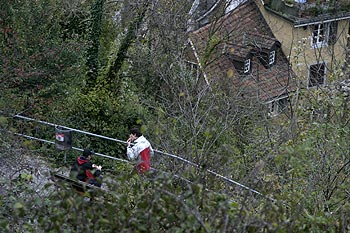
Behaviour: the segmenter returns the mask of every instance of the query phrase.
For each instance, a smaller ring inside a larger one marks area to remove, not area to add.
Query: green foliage
[[[81,129],[85,131],[114,138],[122,139],[126,140],[129,134],[129,129],[136,125],[147,125],[147,112],[142,106],[137,96],[132,91],[129,84],[125,81],[123,88],[123,96],[118,97],[111,93],[108,89],[104,88],[104,80],[100,80],[99,84],[95,88],[84,94],[76,90],[72,95],[66,97],[65,102],[60,107],[65,111],[55,111],[55,118],[59,119],[56,123],[74,128]],[[73,140],[74,146],[81,147],[88,147],[97,152],[103,153],[119,157],[124,157],[125,151],[125,145],[109,141],[86,136],[74,132]]]
[[[302,93],[303,100],[298,109],[300,130],[298,136],[286,142],[283,146],[279,148],[279,153],[274,159],[273,166],[269,167],[271,173],[278,174],[278,186],[272,186],[277,190],[283,190],[280,196],[280,198],[289,202],[291,212],[296,214],[291,216],[291,220],[296,222],[295,228],[302,231],[311,231],[315,232],[324,231],[337,232],[340,228],[344,227],[344,222],[336,220],[344,218],[344,212],[348,211],[344,205],[348,200],[345,194],[346,187],[350,184],[349,175],[349,166],[350,162],[348,156],[350,152],[348,146],[349,136],[348,116],[347,99],[343,97],[341,92],[329,92],[325,90],[313,90],[306,93]]]
[[[0,227],[6,232],[145,232],[324,232],[339,232],[348,230],[350,212],[348,192],[349,183],[349,118],[348,101],[340,92],[321,89],[301,92],[302,100],[295,113],[295,119],[266,120],[264,107],[253,101],[246,101],[232,91],[232,77],[208,86],[204,79],[186,67],[181,56],[186,37],[183,31],[188,15],[181,11],[184,1],[159,1],[152,5],[154,12],[148,14],[146,7],[131,9],[110,1],[108,7],[103,7],[104,0],[67,2],[40,0],[34,4],[30,1],[4,1],[1,16],[3,55],[0,59],[0,107],[5,113],[22,112],[36,118],[114,138],[127,139],[130,128],[137,124],[155,147],[198,163],[199,167],[191,167],[158,155],[156,159],[159,171],[150,180],[133,173],[131,165],[96,157],[92,160],[103,167],[107,193],[89,193],[82,197],[67,185],[56,186],[51,182],[37,189],[34,183],[38,177],[34,167],[28,165],[16,166],[24,161],[21,156],[29,151],[38,153],[52,163],[50,169],[61,169],[70,164],[80,153],[73,150],[59,151],[40,142],[14,139],[0,131],[0,161],[8,162],[6,168],[16,167],[16,172],[0,172]],[[78,148],[88,147],[98,152],[121,158],[125,157],[125,145],[75,133],[72,142]],[[8,117],[0,116],[0,127],[15,133],[23,133],[54,141],[54,131],[46,127],[39,128],[35,123],[24,124]],[[207,173],[208,168],[262,192],[262,197]],[[213,35],[206,50],[205,63],[220,40]],[[122,23],[111,17],[118,9],[122,14]],[[143,34],[141,24],[147,15],[147,33]],[[93,78],[85,76],[85,64]],[[335,73],[331,80],[336,80],[341,73]],[[132,20],[124,14],[138,15]],[[189,180],[175,179],[174,174]],[[67,163],[63,163],[63,156],[67,156]],[[16,175],[5,179],[8,174]]]
[[[8,123],[8,119],[6,117],[0,116],[0,124],[1,128],[6,128],[6,127]]]
[[[210,63],[210,59],[209,58],[213,56],[213,53],[218,45],[223,42],[222,41],[222,40],[215,35],[212,35],[209,40],[207,45],[205,49],[205,52],[202,59],[201,64],[205,64],[205,67],[207,63]]]
[[[205,193],[201,185],[191,185],[187,191],[182,193],[175,192],[171,181],[166,177],[159,176],[155,180],[151,181],[135,176],[126,174],[119,175],[115,182],[108,183],[108,193],[91,193],[87,196],[81,196],[68,186],[63,184],[56,190],[52,184],[45,185],[45,189],[52,191],[45,195],[34,195],[21,200],[11,198],[12,192],[6,193],[8,211],[4,212],[1,222],[9,232],[16,229],[20,230],[41,232],[46,231],[111,231],[126,232],[153,231],[157,232],[162,231],[182,232],[186,231],[207,232],[220,230],[229,231],[240,229],[241,224],[236,225],[234,220],[240,212],[240,205],[236,202],[229,202],[225,196],[211,193]],[[20,191],[26,195],[30,190],[25,188]],[[202,199],[202,202],[197,202],[198,198]],[[37,221],[32,222],[33,218]]]
[[[59,23],[61,27],[61,36],[63,40],[64,41],[81,37],[84,38],[88,32],[88,30],[89,26],[88,21],[89,18],[87,12],[82,9],[77,9],[77,10],[70,12],[68,11],[63,14]]]
[[[89,42],[90,44],[87,50],[87,56],[86,65],[88,69],[87,74],[87,87],[85,87],[89,89],[95,85],[98,74],[99,66],[99,57],[100,41],[101,31],[102,19],[104,0],[96,0],[92,6],[91,7],[91,22],[90,35]]]
[[[121,41],[119,46],[118,51],[113,59],[110,63],[110,65],[106,67],[106,78],[109,83],[119,83],[118,76],[122,68],[122,66],[127,58],[127,53],[137,36],[137,30],[140,26],[145,16],[146,11],[147,9],[148,3],[146,0],[146,3],[144,3],[139,11],[137,11],[135,19],[132,20],[129,24],[126,30],[126,33],[124,37]],[[115,85],[114,87],[118,90],[119,90],[119,86]]]
[[[85,45],[80,41],[69,41],[63,42],[60,37],[60,27],[56,18],[61,18],[63,9],[57,1],[38,1],[35,5],[30,1],[13,1],[11,5],[4,4],[4,11],[1,12],[2,18],[7,19],[2,22],[2,28],[8,28],[5,33],[3,44],[4,49],[2,51],[4,56],[1,56],[2,69],[0,87],[3,94],[1,97],[6,97],[5,107],[10,109],[10,111],[17,112],[31,108],[35,111],[49,111],[47,107],[61,97],[64,97],[61,92],[65,93],[65,89],[56,89],[53,85],[57,87],[65,86],[63,83],[75,81],[79,78],[80,66],[79,61],[82,49]]]

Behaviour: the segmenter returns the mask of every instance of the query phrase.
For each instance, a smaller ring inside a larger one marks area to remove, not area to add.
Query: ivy
[[[103,12],[104,0],[96,0],[91,8],[91,22],[90,37],[89,42],[90,44],[87,50],[87,56],[86,65],[88,69],[87,73],[87,77],[86,90],[87,91],[95,85],[98,74],[99,66],[99,58],[100,40],[101,32],[102,18]]]

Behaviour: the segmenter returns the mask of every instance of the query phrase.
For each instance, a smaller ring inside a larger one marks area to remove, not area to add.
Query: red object
[[[90,179],[96,179],[95,177],[90,170],[86,169],[85,171],[86,177],[85,182],[87,182],[88,183]],[[78,161],[77,159],[79,165],[84,165],[82,164],[86,163],[90,161],[86,158],[84,157],[78,157]]]
[[[150,170],[150,148],[148,147],[140,152],[141,161],[140,163],[136,165],[136,170],[141,174],[145,173],[145,172]]]
[[[64,141],[64,134],[58,133],[56,133],[56,140],[62,142]]]
[[[89,180],[92,179],[96,179],[90,170],[86,170],[85,172],[87,177],[86,178],[85,182],[89,183]]]

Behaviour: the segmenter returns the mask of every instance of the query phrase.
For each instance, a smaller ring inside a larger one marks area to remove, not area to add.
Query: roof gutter
[[[348,16],[339,17],[338,19],[335,15],[334,18],[325,20],[319,20],[311,22],[296,24],[294,26],[295,28],[307,26],[312,25],[323,23],[327,23],[337,21],[350,19],[350,15],[346,15]]]
[[[340,14],[342,15],[336,16],[331,16],[327,18],[328,17],[316,17],[312,19],[304,20],[294,20],[291,18],[285,15],[280,12],[274,10],[269,7],[265,4],[264,3],[264,7],[266,10],[271,12],[286,20],[294,25],[294,28],[302,27],[312,25],[323,23],[327,23],[335,21],[345,20],[350,19],[350,13],[348,12]]]
[[[268,11],[272,12],[272,13],[277,15],[291,23],[294,23],[295,21],[284,15],[279,12],[274,10],[270,8],[265,5],[264,4],[264,8]]]

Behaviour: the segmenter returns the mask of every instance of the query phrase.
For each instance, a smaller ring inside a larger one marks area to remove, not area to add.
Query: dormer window
[[[244,74],[248,74],[250,72],[251,68],[251,59],[246,59],[244,62]]]
[[[239,74],[244,75],[251,73],[252,69],[252,59],[254,55],[254,51],[250,46],[246,46],[234,45],[229,44],[227,50],[227,55],[230,59],[235,68]]]
[[[270,51],[269,56],[269,64],[270,66],[274,64],[275,63],[276,51],[274,50],[272,51]]]
[[[271,68],[276,62],[277,50],[276,46],[271,47],[273,48],[267,49],[263,49],[263,51],[259,51],[258,50],[257,55],[262,65],[267,69]]]

